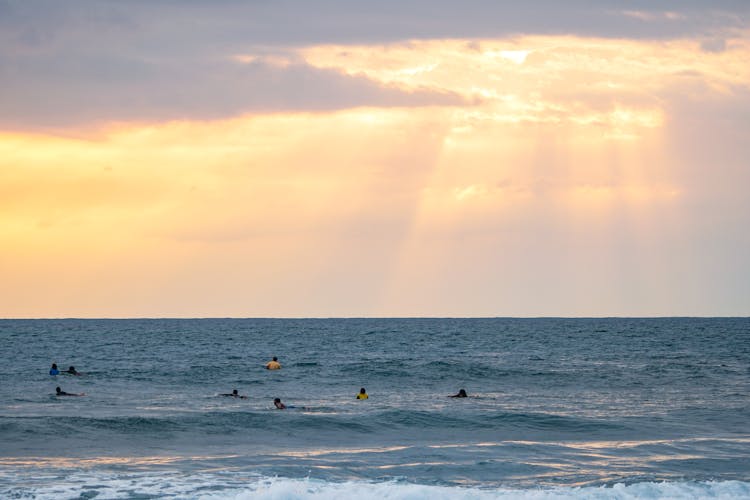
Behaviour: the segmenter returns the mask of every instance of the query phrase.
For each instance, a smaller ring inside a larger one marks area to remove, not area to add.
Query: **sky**
[[[398,1],[186,0],[0,0],[0,318],[90,317],[749,316],[750,309],[750,3],[745,0]]]

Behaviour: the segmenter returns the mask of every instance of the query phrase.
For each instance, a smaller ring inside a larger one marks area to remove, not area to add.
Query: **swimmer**
[[[266,364],[265,368],[269,370],[276,370],[281,369],[281,366],[279,362],[278,363],[278,358],[274,356],[271,361]]]
[[[368,394],[366,392],[365,388],[361,388],[359,394],[357,394],[356,399],[360,400],[369,398]]]
[[[292,405],[285,405],[285,404],[281,402],[280,398],[275,398],[274,401],[274,406],[278,409],[283,410],[288,409],[297,410],[310,411],[314,411],[315,409],[316,408],[306,407],[299,407]]]
[[[51,376],[55,376],[59,374],[60,373],[56,364],[57,363],[53,363],[49,372],[49,373]]]
[[[82,375],[82,373],[77,371],[76,370],[74,366],[70,366],[68,370],[62,373],[78,376]]]
[[[237,389],[234,389],[231,394],[225,393],[224,394],[220,394],[220,396],[232,397],[244,399],[247,399],[247,396],[241,395],[240,396]]]
[[[466,392],[464,389],[460,389],[458,393],[454,395],[449,396],[449,397],[456,398],[464,398],[468,397]]]
[[[68,393],[64,391],[63,392],[59,386],[57,387],[56,388],[56,396],[83,396],[86,394],[82,393],[78,394],[74,393]]]

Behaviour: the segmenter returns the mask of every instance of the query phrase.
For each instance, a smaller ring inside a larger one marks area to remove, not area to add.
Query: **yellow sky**
[[[750,81],[748,37],[730,39],[726,51],[706,53],[695,39],[663,42],[545,36],[489,40],[432,40],[373,46],[308,46],[290,57],[226,54],[240,65],[261,61],[281,68],[299,61],[409,93],[427,90],[457,97],[454,104],[411,107],[364,107],[330,111],[257,113],[218,119],[143,123],[104,120],[47,133],[7,130],[0,133],[0,269],[0,317],[475,315],[536,315],[659,314],[671,294],[669,251],[660,252],[664,226],[679,234],[686,199],[700,186],[700,179],[689,176],[675,156],[675,94],[686,100],[722,99]],[[639,282],[645,290],[633,300]]]

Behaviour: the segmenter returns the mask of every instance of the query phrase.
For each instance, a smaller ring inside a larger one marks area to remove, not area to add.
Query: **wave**
[[[81,473],[68,476],[65,480],[47,484],[0,486],[0,496],[7,498],[57,499],[62,498],[194,498],[203,500],[286,499],[413,499],[447,500],[462,499],[485,500],[494,499],[548,500],[582,499],[633,499],[688,498],[737,499],[750,497],[750,483],[739,481],[701,482],[645,482],[607,486],[561,487],[521,489],[500,487],[423,485],[399,481],[379,482],[333,482],[311,479],[293,479],[224,474],[200,474],[183,475],[176,473],[157,473],[121,474]]]
[[[82,432],[151,435],[185,433],[230,434],[250,429],[272,431],[285,429],[299,431],[348,431],[373,434],[384,433],[391,434],[394,429],[421,431],[484,430],[531,430],[570,434],[585,433],[590,434],[595,431],[613,431],[626,428],[621,425],[593,419],[538,413],[491,412],[462,414],[450,414],[420,410],[388,409],[366,415],[355,413],[339,412],[334,408],[317,407],[313,408],[299,407],[283,412],[272,410],[209,412],[200,412],[159,416],[118,416],[86,417],[68,416],[0,417],[0,430],[7,437],[32,433],[40,435],[58,435],[62,432],[78,433]]]
[[[595,364],[579,364],[573,367],[563,366],[556,361],[532,355],[526,362],[505,364],[486,360],[472,359],[411,360],[407,363],[402,360],[373,360],[347,363],[342,366],[341,371],[352,377],[379,382],[396,386],[406,380],[417,379],[455,383],[462,380],[468,385],[480,380],[484,386],[496,385],[500,387],[523,385],[549,384],[560,388],[597,387],[629,387],[639,383],[638,377],[623,364],[616,362],[609,362],[605,369]]]

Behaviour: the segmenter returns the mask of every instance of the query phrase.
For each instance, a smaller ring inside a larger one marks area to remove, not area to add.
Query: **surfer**
[[[56,396],[84,396],[84,393],[77,394],[75,393],[68,393],[64,391],[63,392],[59,386],[57,387],[56,388]]]
[[[57,363],[52,363],[49,373],[51,376],[55,376],[59,374],[60,373],[56,364]]]
[[[357,394],[356,399],[361,400],[370,398],[366,392],[365,388],[361,388],[359,394]]]
[[[274,356],[271,361],[266,364],[265,368],[269,370],[276,370],[281,369],[281,366],[279,362],[278,363],[278,358]]]
[[[78,376],[82,375],[82,373],[77,371],[74,366],[70,366],[68,370],[63,372],[63,373]]]
[[[247,396],[241,395],[239,395],[238,391],[239,390],[235,389],[230,393],[226,393],[220,394],[220,396],[231,397],[245,399],[247,399]]]
[[[281,402],[280,398],[274,398],[274,404],[275,408],[281,410],[289,409],[294,410],[311,411],[315,411],[315,408],[303,406],[304,407],[300,407],[292,405],[286,405]]]
[[[449,397],[456,398],[464,398],[468,397],[466,392],[464,389],[460,389],[458,393],[454,395],[449,396]]]

